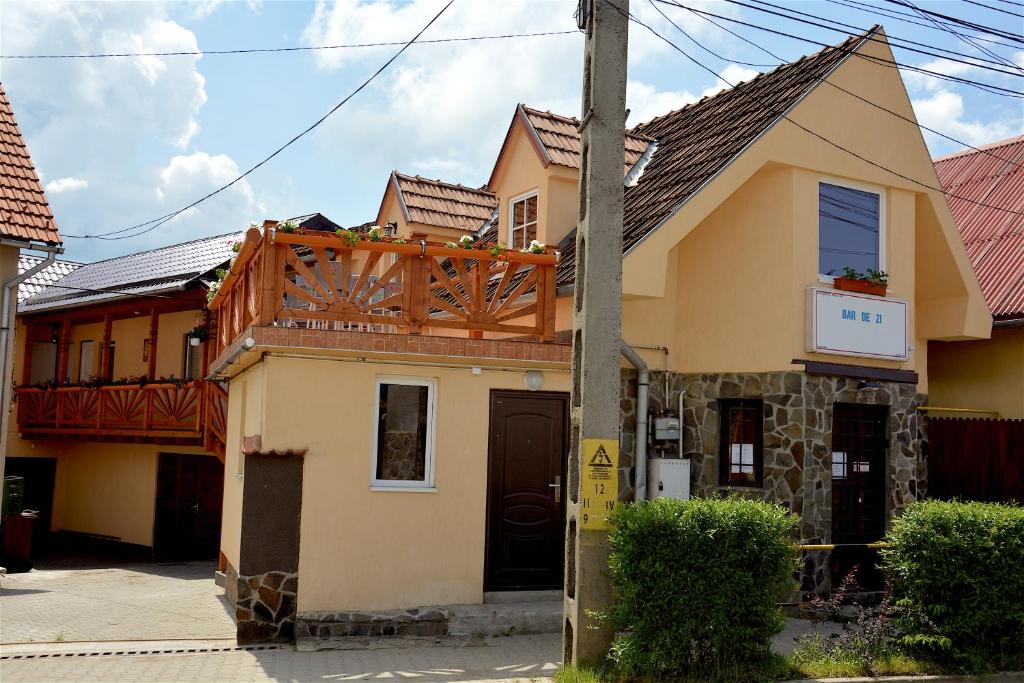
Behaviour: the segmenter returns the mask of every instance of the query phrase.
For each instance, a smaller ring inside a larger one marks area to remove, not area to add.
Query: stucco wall
[[[521,122],[517,123],[501,161],[491,189],[499,198],[499,241],[509,243],[509,228],[510,200],[518,196],[535,191],[538,191],[538,228],[537,239],[542,242],[550,242],[545,233],[548,223],[551,198],[547,187],[548,183],[547,174],[533,146],[525,134]]]
[[[222,518],[221,550],[234,568],[239,567],[239,556],[243,491],[244,461],[242,454],[242,441],[244,436],[260,435],[263,425],[262,416],[264,408],[262,398],[264,377],[262,364],[257,364],[231,380],[227,413],[227,431]]]
[[[994,327],[991,340],[952,342],[929,342],[929,374],[931,379],[930,402],[934,406],[998,411],[1005,418],[1024,418],[1024,327]]]
[[[300,583],[298,611],[393,609],[413,605],[480,602],[482,598],[487,482],[487,453],[490,392],[491,388],[523,389],[523,371],[484,370],[477,376],[469,369],[272,357],[264,360],[267,385],[275,388],[266,395],[263,449],[309,448],[305,457],[299,571]],[[375,418],[374,382],[378,375],[434,378],[437,383],[436,490],[428,492],[370,490],[372,463],[372,437]],[[230,561],[237,517],[226,508],[237,500],[226,483],[224,545]],[[545,371],[544,391],[569,391],[568,372]],[[234,468],[229,444],[229,474]]]

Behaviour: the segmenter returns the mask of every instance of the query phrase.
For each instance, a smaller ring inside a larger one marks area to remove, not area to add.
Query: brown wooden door
[[[223,486],[223,465],[213,456],[161,453],[159,457],[154,545],[154,554],[158,560],[192,560],[217,558],[219,552]]]
[[[832,442],[832,542],[838,544],[860,544],[880,541],[885,533],[886,499],[886,484],[889,406],[836,403],[833,409]],[[855,548],[833,550],[832,561],[832,582],[839,581],[855,566],[859,566],[858,581],[864,589],[875,589],[880,587],[881,578],[875,568],[878,558],[877,551]]]
[[[567,429],[568,395],[558,393],[493,391],[491,395],[485,590],[534,590],[561,589],[563,582],[565,505],[565,471],[568,442]]]

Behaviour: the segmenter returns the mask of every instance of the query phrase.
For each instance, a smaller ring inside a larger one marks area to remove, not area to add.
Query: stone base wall
[[[448,636],[449,614],[447,610],[440,608],[412,609],[370,613],[334,612],[305,613],[297,615],[295,622],[295,639],[297,643],[327,648],[351,643],[354,639],[367,638],[420,636],[421,637]]]
[[[298,583],[298,574],[280,572],[269,572],[254,576],[238,576],[234,573],[235,615],[238,644],[246,644],[270,642],[290,642],[294,639]],[[229,590],[225,592],[230,596],[233,591]],[[235,571],[231,570],[229,580]]]
[[[926,402],[926,396],[917,393],[915,385],[891,382],[873,382],[874,388],[861,388],[859,379],[792,372],[686,374],[651,371],[650,411],[677,410],[683,397],[683,455],[691,460],[691,495],[712,496],[727,492],[780,503],[801,516],[800,539],[803,543],[831,543],[831,441],[832,407],[836,402],[884,405],[890,406],[887,493],[887,518],[899,515],[908,503],[922,497],[927,467],[923,453],[924,421],[916,409]],[[719,440],[720,418],[717,400],[728,398],[751,398],[764,400],[763,431],[763,482],[761,487],[721,486],[719,480]],[[620,499],[631,500],[636,436],[636,372],[628,370],[623,372],[621,403],[621,445]],[[816,553],[804,585],[823,592],[829,588],[826,553]]]

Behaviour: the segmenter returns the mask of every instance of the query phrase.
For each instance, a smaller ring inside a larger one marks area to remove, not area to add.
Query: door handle
[[[551,488],[555,489],[554,494],[554,502],[559,503],[561,500],[561,476],[556,474],[555,482],[548,485]]]

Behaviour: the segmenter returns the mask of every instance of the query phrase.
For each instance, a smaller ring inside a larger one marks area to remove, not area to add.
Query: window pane
[[[513,226],[520,226],[524,224],[525,212],[525,202],[521,200],[513,203]]]
[[[531,223],[535,223],[537,220],[537,196],[533,196],[525,199],[526,207],[526,222]]]
[[[879,234],[880,198],[878,194],[824,183],[819,183],[819,273],[832,276],[842,275],[843,267],[850,267],[864,274],[869,268],[879,270]]]
[[[428,398],[428,386],[394,384],[380,384],[378,419],[377,464],[376,479],[381,480],[410,481],[424,482],[426,478],[426,441]]]

